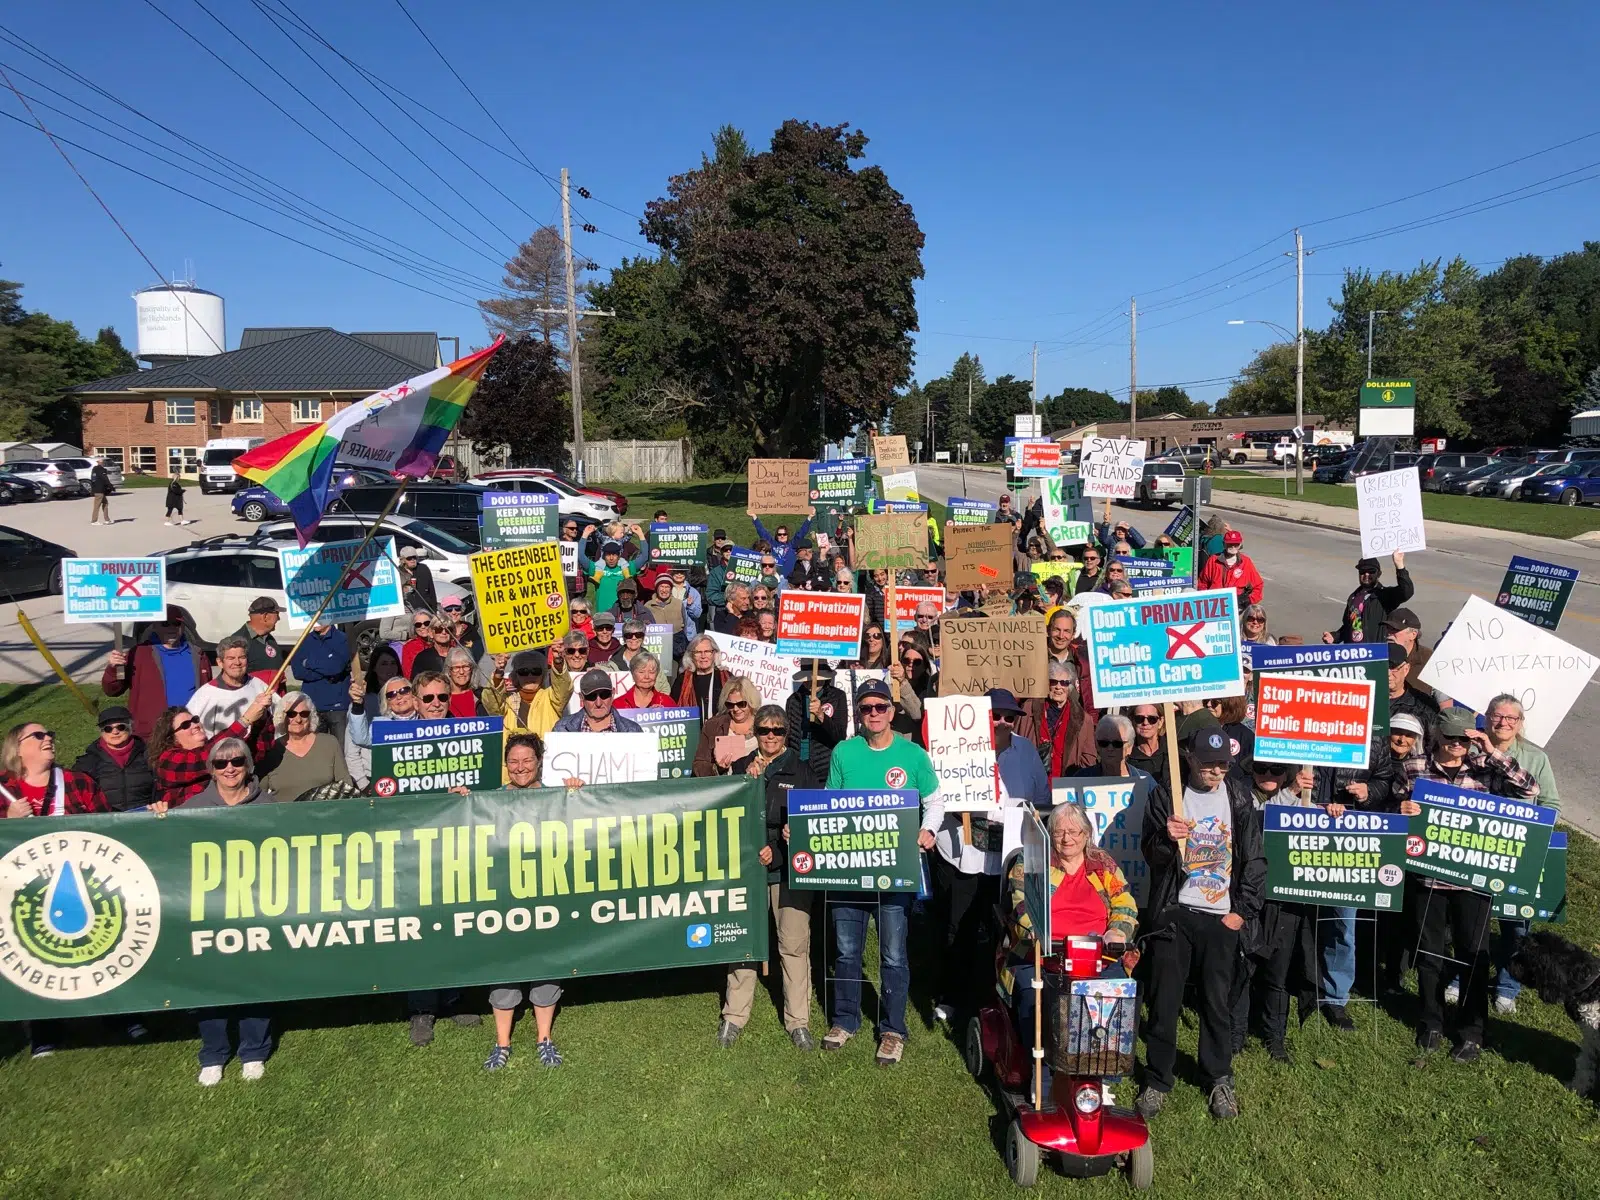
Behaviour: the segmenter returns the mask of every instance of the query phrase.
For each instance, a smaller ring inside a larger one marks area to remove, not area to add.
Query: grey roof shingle
[[[434,367],[433,358],[416,361],[367,340],[326,328],[302,330],[266,330],[249,345],[236,350],[78,385],[70,390],[77,393],[110,393],[152,389],[210,389],[238,393],[257,391],[292,392],[379,391]],[[412,338],[430,335],[378,335]]]

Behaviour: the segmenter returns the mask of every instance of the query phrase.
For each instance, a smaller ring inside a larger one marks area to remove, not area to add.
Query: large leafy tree
[[[570,424],[570,384],[553,345],[529,334],[512,338],[493,356],[461,419],[460,431],[481,454],[491,454],[504,445],[510,453],[507,465],[561,467],[567,462],[564,443]]]
[[[974,410],[974,432],[979,444],[973,447],[973,458],[981,457],[989,461],[1001,458],[1005,438],[1012,436],[1015,428],[1014,416],[1031,411],[1031,383],[1007,373],[997,378],[984,390],[981,403]]]
[[[1059,395],[1043,397],[1040,406],[1047,432],[1066,430],[1101,421],[1117,421],[1126,418],[1125,408],[1108,392],[1083,388],[1065,388]]]
[[[103,328],[93,341],[82,336],[72,322],[56,320],[43,313],[26,311],[21,302],[22,284],[0,279],[0,440],[52,439],[82,445],[81,402],[64,391],[71,386],[132,371],[137,367],[112,327]]]
[[[615,437],[657,439],[684,436],[692,414],[706,407],[708,392],[697,362],[697,338],[680,310],[677,298],[681,272],[673,261],[641,257],[623,260],[606,281],[592,285],[589,300],[595,307],[616,312],[616,316],[588,321],[581,344],[586,436],[598,439]]]
[[[702,454],[735,465],[746,454],[811,454],[827,437],[882,420],[910,373],[916,317],[914,283],[922,276],[923,237],[911,209],[877,166],[861,165],[868,139],[859,130],[789,120],[774,133],[769,150],[752,154],[739,133],[726,127],[717,135],[715,157],[670,181],[667,196],[648,204],[643,231],[679,272],[675,295],[685,323],[694,334],[690,364],[704,405],[688,411],[688,424]]]

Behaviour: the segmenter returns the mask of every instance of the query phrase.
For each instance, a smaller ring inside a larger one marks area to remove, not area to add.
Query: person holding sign
[[[761,705],[761,696],[756,686],[748,677],[738,676],[730,680],[723,698],[721,710],[709,720],[704,721],[692,768],[695,777],[708,777],[731,773],[734,762],[759,749],[754,731],[755,713]]]
[[[128,652],[113,650],[101,679],[101,687],[107,698],[128,694],[135,736],[148,740],[161,713],[168,708],[185,706],[197,690],[212,680],[214,660],[207,652],[188,641],[185,627],[193,624],[188,612],[177,605],[167,605],[165,619],[152,625],[147,639]]]
[[[765,786],[766,807],[765,840],[758,856],[767,870],[769,905],[776,928],[783,983],[783,1018],[785,1030],[796,1048],[808,1052],[816,1047],[809,1027],[811,990],[810,933],[813,892],[791,890],[788,884],[788,794],[791,789],[815,789],[820,786],[816,776],[789,744],[787,722],[783,708],[764,704],[755,715],[756,750],[733,762],[731,774],[759,778]],[[731,1047],[750,1019],[758,976],[754,966],[729,966],[726,997],[717,1039],[722,1048]]]
[[[1322,640],[1326,644],[1379,641],[1384,635],[1383,627],[1388,613],[1402,606],[1415,595],[1414,585],[1404,563],[1404,553],[1397,551],[1390,557],[1396,571],[1396,583],[1389,587],[1380,586],[1381,564],[1377,558],[1365,557],[1357,561],[1358,585],[1346,600],[1341,625],[1337,630],[1323,633]]]
[[[580,568],[586,580],[592,580],[596,589],[594,601],[596,611],[601,613],[617,606],[618,586],[622,580],[634,577],[644,568],[648,560],[648,550],[645,537],[639,526],[633,525],[632,529],[638,538],[638,548],[634,557],[626,562],[621,559],[623,546],[617,540],[607,540],[601,547],[601,562],[597,563],[590,558],[584,546],[580,545],[578,553]]]
[[[1152,957],[1146,1079],[1135,1106],[1149,1120],[1161,1111],[1174,1081],[1177,1027],[1187,981],[1196,975],[1200,1024],[1198,1061],[1213,1118],[1226,1119],[1239,1115],[1232,1073],[1232,996],[1236,960],[1259,931],[1245,928],[1259,919],[1265,892],[1266,866],[1261,822],[1244,776],[1230,772],[1232,757],[1229,735],[1215,725],[1199,728],[1189,745],[1190,777],[1178,808],[1161,790],[1153,790],[1146,808],[1141,843],[1150,871],[1151,929],[1170,931],[1171,943]]]

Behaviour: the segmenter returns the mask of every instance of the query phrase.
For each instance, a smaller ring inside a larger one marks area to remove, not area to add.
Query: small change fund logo
[[[157,881],[142,859],[122,843],[94,832],[61,831],[39,836],[19,845],[0,860],[0,958],[7,979],[29,993],[57,1000],[85,999],[109,992],[133,977],[148,961],[159,937],[160,897]]]
[[[712,943],[712,929],[709,923],[696,923],[688,926],[686,933],[686,943],[689,948],[709,948]]]

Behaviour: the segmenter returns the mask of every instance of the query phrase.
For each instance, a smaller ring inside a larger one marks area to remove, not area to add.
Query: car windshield
[[[1496,462],[1475,468],[1466,474],[1466,478],[1477,480],[1493,478],[1510,473],[1521,465]]]
[[[476,547],[461,539],[441,529],[423,522],[417,522],[409,528],[435,548],[456,556],[469,556],[477,551]]]

